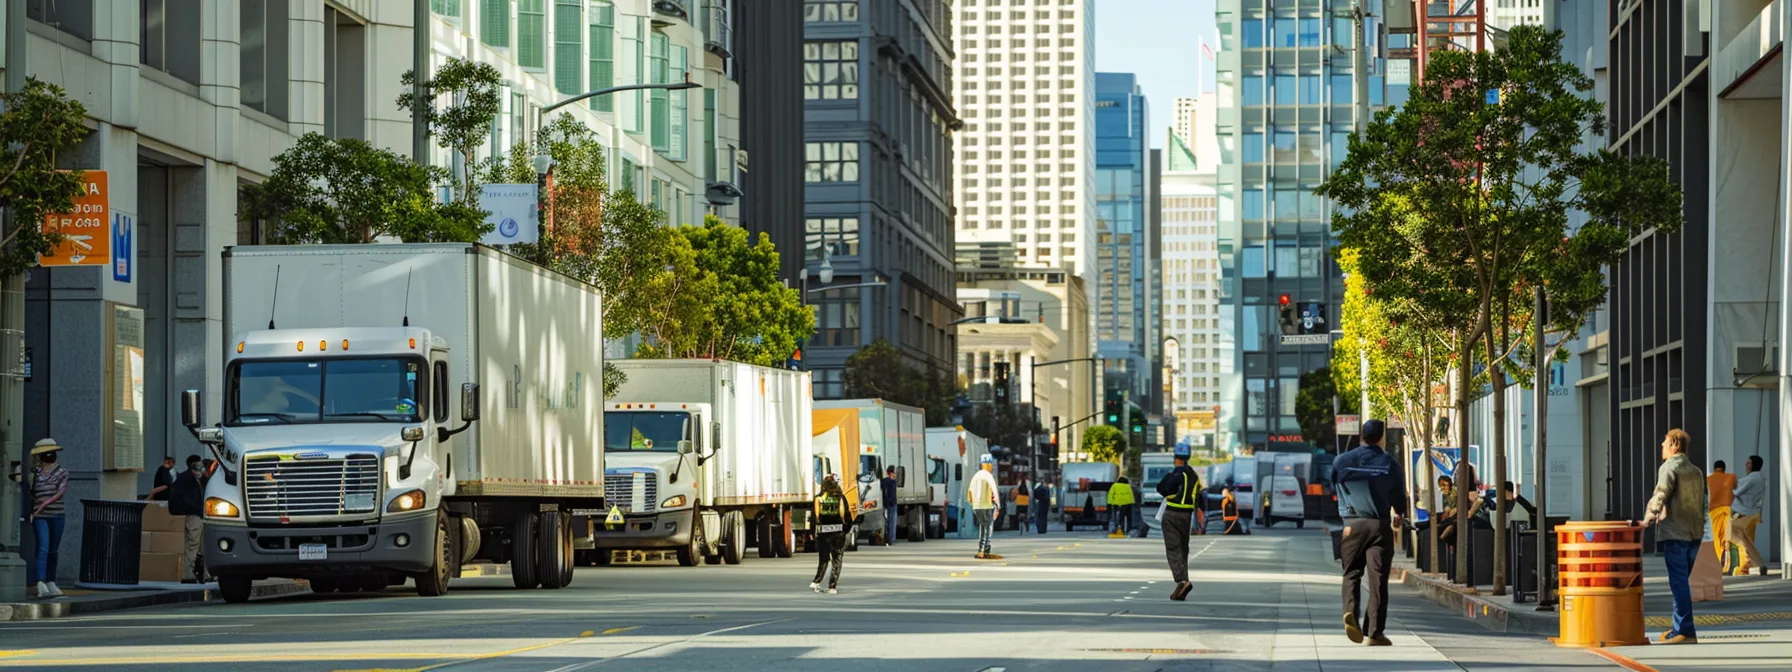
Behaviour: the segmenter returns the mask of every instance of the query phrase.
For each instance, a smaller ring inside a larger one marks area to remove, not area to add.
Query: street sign
[[[1407,59],[1388,59],[1387,64],[1387,84],[1393,86],[1411,86],[1412,61]]]
[[[606,517],[605,522],[606,527],[612,529],[624,523],[625,519],[618,506],[613,505],[610,509]]]
[[[1343,436],[1351,436],[1358,435],[1360,431],[1361,415],[1335,415],[1336,434]]]
[[[129,283],[132,277],[132,270],[134,230],[134,218],[129,215],[121,213],[113,213],[112,233],[113,275],[115,281]]]
[[[494,228],[479,241],[487,245],[507,245],[519,243],[536,243],[539,237],[538,192],[536,184],[487,184],[482,186],[479,205],[489,213],[484,221]]]
[[[1280,345],[1325,345],[1330,343],[1330,333],[1323,333],[1321,334],[1298,334],[1284,335],[1280,336]]]
[[[110,231],[108,180],[107,172],[103,170],[87,170],[82,172],[83,192],[73,200],[72,212],[47,214],[42,225],[42,232],[61,234],[64,238],[47,253],[39,256],[38,264],[45,267],[107,265],[111,262],[113,238]]]

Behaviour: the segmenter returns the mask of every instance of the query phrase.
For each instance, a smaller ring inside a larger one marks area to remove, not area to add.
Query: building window
[[[587,31],[581,30],[584,24],[582,13],[585,0],[555,0],[554,37],[555,85],[558,91],[567,95],[576,95],[583,92],[579,89],[583,80],[581,68],[584,64],[583,41]]]
[[[436,14],[451,18],[460,18],[462,14],[461,7],[461,0],[431,0],[431,10]]]
[[[1242,22],[1242,35],[1244,48],[1260,48],[1264,46],[1264,21],[1260,19],[1247,19]]]
[[[688,157],[688,150],[689,92],[685,90],[668,91],[670,112],[669,139],[667,153],[668,157],[676,161],[685,161]],[[688,50],[685,46],[670,47],[667,76],[671,78],[668,82],[685,80],[689,78],[688,62]]]
[[[859,180],[859,148],[857,142],[806,142],[806,161],[805,182],[854,182]]]
[[[245,106],[283,120],[287,118],[289,44],[288,39],[289,9],[287,0],[243,0],[239,8],[241,103]]]
[[[589,90],[594,91],[615,86],[614,6],[610,5],[592,6],[589,30],[591,47],[588,80]],[[592,98],[587,102],[591,110],[610,113],[614,108],[613,97],[606,95]]]
[[[26,18],[48,25],[64,33],[89,41],[93,40],[94,0],[31,0],[26,3]],[[190,12],[196,23],[191,24],[174,24],[180,27],[192,26],[196,27],[200,9],[199,4],[180,0],[169,3],[165,0],[143,0],[145,15],[149,13],[150,5],[173,4],[177,5],[192,4],[191,8],[169,7],[175,15],[184,15]],[[198,33],[196,29],[188,31],[197,43]],[[106,6],[105,11],[111,11],[112,7]]]
[[[805,22],[850,22],[857,21],[859,16],[858,0],[805,0]]]
[[[805,257],[811,261],[821,261],[825,249],[831,257],[854,257],[858,255],[860,237],[859,220],[853,217],[841,218],[813,218],[806,219],[805,232]]]
[[[844,396],[843,381],[843,371],[839,369],[818,369],[812,371],[812,394],[815,399],[836,399]]]
[[[541,70],[545,68],[546,32],[545,0],[517,0],[518,11],[517,26],[517,63],[525,69]]]
[[[860,288],[820,291],[811,295],[810,304],[816,312],[816,331],[810,342],[813,347],[825,347],[836,346],[855,347],[859,345],[860,315]]]
[[[663,89],[653,89],[649,94],[650,130],[651,144],[656,151],[665,152],[669,150],[671,142],[670,134],[671,116],[669,92]],[[669,83],[670,44],[666,34],[655,32],[650,35],[649,68],[649,82],[656,84]]]
[[[858,95],[858,43],[854,41],[814,41],[805,43],[804,93],[807,100],[857,99]]]
[[[197,31],[188,29],[201,22],[201,4],[176,0],[142,0],[139,52],[142,65],[168,74],[196,86],[200,81],[200,42]],[[92,3],[68,2],[64,3],[30,2],[30,18],[48,23],[64,32],[90,39],[87,35],[75,32],[76,27],[90,35]],[[84,5],[86,28],[76,25],[82,18],[69,13],[79,13]]]
[[[510,46],[510,12],[511,0],[481,0],[480,25],[481,41],[489,46],[505,48]]]
[[[367,111],[366,79],[367,49],[366,26],[339,12],[332,6],[326,5],[324,9],[323,42],[323,79],[324,135],[334,138],[364,139]]]

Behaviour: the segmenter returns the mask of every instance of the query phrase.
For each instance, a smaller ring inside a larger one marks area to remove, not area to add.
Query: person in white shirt
[[[992,473],[994,462],[992,457],[986,454],[981,457],[981,468],[971,479],[966,488],[967,499],[972,509],[979,536],[977,559],[999,559],[1003,556],[991,553],[991,539],[995,522],[1000,514],[1000,492],[996,481]]]
[[[1747,473],[1738,479],[1734,492],[1730,525],[1729,541],[1739,548],[1739,553],[1743,556],[1733,574],[1737,576],[1747,575],[1754,567],[1764,576],[1767,571],[1766,562],[1754,544],[1755,531],[1761,519],[1761,513],[1767,488],[1764,475],[1760,472],[1764,465],[1763,459],[1758,454],[1748,458],[1745,469]]]

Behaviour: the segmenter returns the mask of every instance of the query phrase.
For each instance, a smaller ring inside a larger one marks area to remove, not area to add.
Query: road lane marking
[[[609,635],[622,633],[638,629],[641,626],[628,626],[626,627],[620,627],[607,629],[602,632],[601,635]]]
[[[0,658],[18,656],[23,656],[36,654],[37,650],[0,650]]]
[[[586,630],[580,633],[579,637],[583,638],[592,636],[595,632],[591,630]]]
[[[711,631],[692,636],[697,638],[737,631],[743,630],[755,627],[797,620],[795,617],[786,618],[754,623]]]

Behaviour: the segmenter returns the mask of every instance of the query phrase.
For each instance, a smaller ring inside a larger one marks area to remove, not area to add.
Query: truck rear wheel
[[[927,539],[926,529],[927,523],[924,511],[920,508],[911,508],[906,516],[909,521],[907,527],[907,540],[911,542],[923,542]]]
[[[723,515],[724,534],[719,548],[722,561],[731,565],[739,564],[744,556],[745,546],[745,527],[744,514],[738,511],[731,511]]]
[[[537,587],[540,583],[537,571],[538,545],[537,540],[539,523],[536,513],[531,512],[520,514],[511,531],[511,555],[510,562],[514,587],[521,589],[529,589]]]
[[[538,514],[537,533],[537,575],[542,589],[557,589],[563,587],[567,578],[564,571],[570,560],[569,554],[570,538],[565,520],[560,513],[551,511]]]
[[[440,596],[447,592],[454,556],[448,533],[449,516],[444,512],[438,512],[434,541],[432,566],[426,571],[413,576],[419,596],[431,597]],[[384,589],[383,585],[374,590]]]
[[[245,574],[224,574],[217,577],[222,596],[227,603],[243,603],[249,601],[252,594],[253,584],[251,577]]]

